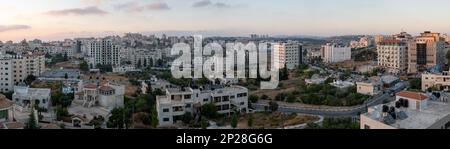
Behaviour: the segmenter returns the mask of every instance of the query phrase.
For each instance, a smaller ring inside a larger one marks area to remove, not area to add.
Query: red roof
[[[398,93],[397,92],[396,96],[404,97],[417,100],[424,100],[429,98],[427,96],[417,92],[406,91],[402,91]]]
[[[102,88],[101,86],[99,90],[104,91],[111,91],[115,89],[109,86],[102,86]]]
[[[12,106],[13,104],[13,102],[6,98],[4,95],[0,94],[0,109],[8,108]]]
[[[83,87],[93,89],[97,88],[97,85],[95,84],[87,84]]]

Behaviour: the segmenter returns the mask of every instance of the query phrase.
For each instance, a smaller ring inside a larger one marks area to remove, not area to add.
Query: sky
[[[129,32],[166,32],[199,31],[209,32],[221,36],[247,36],[253,33],[275,35],[301,35],[324,36],[359,34],[393,34],[403,30],[413,34],[428,30],[444,33],[450,33],[450,1],[446,0],[0,0],[0,41],[10,40],[17,41],[24,39],[60,40],[66,38],[114,35]]]

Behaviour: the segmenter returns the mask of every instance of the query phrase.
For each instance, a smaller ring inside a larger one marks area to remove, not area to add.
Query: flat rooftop
[[[390,126],[401,129],[426,129],[428,128],[443,118],[449,115],[450,115],[450,103],[443,102],[437,101],[433,101],[429,100],[427,106],[423,109],[419,111],[419,110],[406,109],[406,108],[402,109],[402,111],[404,111],[408,117],[406,119],[400,120],[398,119],[392,124]],[[382,106],[384,105],[379,105],[372,107],[374,110],[373,112],[362,114],[374,120],[381,120]],[[385,105],[391,106],[394,106],[396,102],[392,102]]]

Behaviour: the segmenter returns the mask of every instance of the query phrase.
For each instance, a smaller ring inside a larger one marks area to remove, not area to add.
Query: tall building
[[[374,38],[376,46],[377,45],[384,40],[385,37],[382,35],[375,35]]]
[[[445,64],[445,57],[446,53],[445,48],[445,42],[440,39],[439,33],[433,33],[426,31],[416,38],[408,43],[408,73],[413,73],[417,72],[422,69],[425,69],[433,67],[437,65]]]
[[[87,50],[89,58],[89,63],[91,67],[91,68],[95,68],[97,64],[105,65],[120,66],[120,59],[119,52],[120,54],[119,46],[115,44],[112,40],[108,39],[96,39],[88,42]]]
[[[388,39],[381,42],[377,45],[378,61],[378,65],[387,69],[388,72],[393,74],[397,74],[401,73],[406,72],[408,64],[408,50],[407,43],[399,40],[392,39]]]
[[[8,92],[13,90],[14,85],[24,81],[27,76],[31,75],[35,76],[39,76],[45,72],[45,54],[38,52],[31,53],[33,52],[24,52],[26,53],[12,55],[6,54],[0,54],[0,92]]]
[[[280,69],[285,67],[283,66],[287,66],[288,69],[294,69],[299,65],[303,63],[302,61],[303,59],[302,45],[298,43],[294,42],[289,42],[285,43],[276,43],[272,45],[272,50],[274,53],[274,63],[278,65]]]
[[[321,56],[324,62],[327,63],[333,63],[345,61],[347,60],[351,60],[351,48],[349,47],[341,46],[337,44],[331,43],[327,43],[327,44],[322,46],[321,51]]]

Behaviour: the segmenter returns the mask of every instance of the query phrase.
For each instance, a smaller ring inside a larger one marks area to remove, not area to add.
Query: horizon
[[[110,35],[122,35],[129,32],[138,33],[155,33],[170,32],[174,34],[185,34],[189,32],[198,32],[203,33],[207,36],[232,37],[247,37],[251,34],[267,34],[273,36],[313,36],[324,37],[350,35],[389,35],[398,33],[402,30],[414,35],[428,30],[441,33],[450,33],[450,21],[445,20],[450,12],[446,7],[450,5],[450,1],[442,0],[432,0],[433,3],[416,0],[398,0],[394,1],[388,0],[367,1],[355,0],[341,0],[337,3],[331,3],[327,0],[282,0],[275,4],[269,0],[249,0],[245,1],[227,0],[123,0],[68,0],[63,2],[56,0],[43,0],[35,1],[21,0],[11,1],[4,1],[0,8],[0,41],[15,41],[39,39],[46,41],[62,40],[67,38],[86,37],[102,37]]]

